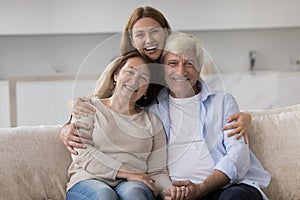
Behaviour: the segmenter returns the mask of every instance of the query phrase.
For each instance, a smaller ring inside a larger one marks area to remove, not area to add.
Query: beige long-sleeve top
[[[154,114],[144,111],[134,115],[130,116],[117,113],[108,108],[100,99],[92,99],[97,113],[75,120],[86,123],[94,127],[91,131],[81,130],[93,136],[93,146],[88,145],[86,149],[77,149],[78,155],[72,155],[73,161],[69,167],[68,172],[70,179],[66,187],[68,191],[73,185],[82,180],[91,179],[97,179],[103,181],[109,185],[114,186],[124,180],[116,178],[116,176],[122,164],[123,164],[136,170],[143,173],[150,173],[152,178],[155,180],[155,186],[161,194],[164,188],[170,188],[172,185],[167,171],[166,150],[166,138],[162,123]]]

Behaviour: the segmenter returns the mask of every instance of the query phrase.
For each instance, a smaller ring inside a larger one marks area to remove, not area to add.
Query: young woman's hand
[[[74,100],[69,102],[68,105],[69,108],[71,112],[72,117],[78,119],[82,116],[86,116],[90,114],[94,114],[96,111],[94,107],[92,106],[93,104],[91,98],[87,97],[79,97]]]
[[[223,127],[223,131],[226,130],[235,129],[229,133],[228,134],[227,136],[232,137],[230,136],[236,135],[235,139],[239,139],[243,136],[244,136],[246,145],[248,142],[248,130],[251,124],[252,119],[250,114],[249,113],[241,112],[240,113],[234,114],[229,117],[227,121],[229,123],[233,121],[235,121],[235,123]]]
[[[64,144],[67,148],[72,154],[76,155],[79,153],[73,148],[86,148],[86,144],[92,144],[92,138],[91,136],[80,131],[79,129],[84,129],[89,130],[92,128],[88,126],[89,125],[83,123],[77,122],[75,126],[75,124],[65,124],[60,130],[60,138]]]
[[[76,122],[76,124],[72,124],[68,123],[63,126],[60,130],[60,138],[64,144],[67,148],[72,154],[76,155],[79,153],[73,148],[86,148],[86,144],[92,144],[92,138],[90,135],[83,133],[85,132],[80,131],[80,129],[91,130],[89,129],[93,128],[84,123]],[[94,114],[96,109],[91,106],[92,102],[91,98],[87,97],[79,97],[74,100],[70,101],[69,100],[68,106],[71,112],[72,119],[73,118],[80,119],[81,116],[86,116],[90,114]]]

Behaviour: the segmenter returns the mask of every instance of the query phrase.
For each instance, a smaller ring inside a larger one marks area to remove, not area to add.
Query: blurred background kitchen
[[[61,124],[68,120],[67,101],[78,96],[87,95],[93,89],[98,76],[106,65],[119,54],[120,35],[131,12],[138,6],[150,5],[162,11],[169,21],[173,30],[189,32],[197,36],[214,61],[207,60],[203,76],[211,86],[229,91],[237,98],[241,110],[256,110],[267,109],[296,104],[300,103],[299,87],[300,83],[300,1],[296,0],[189,0],[185,1],[179,0],[84,0],[0,0],[0,127],[47,124]]]

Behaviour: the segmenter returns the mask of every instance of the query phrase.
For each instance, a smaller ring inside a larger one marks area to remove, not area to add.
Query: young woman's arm
[[[68,103],[68,106],[72,114],[69,121],[60,129],[60,138],[64,144],[67,148],[72,154],[77,155],[78,153],[74,148],[85,149],[87,144],[92,144],[92,137],[88,134],[85,133],[85,131],[92,131],[90,126],[88,124],[78,121],[74,122],[76,123],[71,123],[72,118],[73,119],[79,119],[82,117],[86,117],[95,113],[95,109],[93,106],[91,98],[87,97],[80,97]]]
[[[78,131],[76,127],[86,130],[92,129],[87,124],[78,122],[75,127],[75,125],[70,123],[65,124],[60,130],[60,137],[62,141],[67,148],[72,154],[77,155],[78,152],[73,148],[86,148],[86,144],[92,144],[91,138],[82,131]],[[237,121],[234,123],[224,127],[223,130],[235,129],[228,134],[229,137],[236,135],[235,139],[238,139],[243,136],[245,137],[245,143],[248,143],[248,128],[250,127],[252,119],[250,114],[245,112],[240,112],[232,115],[228,118],[228,122]],[[78,118],[92,114],[96,111],[91,104],[87,104],[84,102],[91,102],[91,99],[88,97],[81,97],[74,100],[74,103],[69,103],[69,107],[71,110],[72,118]]]

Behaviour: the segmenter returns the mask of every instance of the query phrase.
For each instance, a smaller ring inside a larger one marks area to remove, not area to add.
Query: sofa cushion
[[[65,195],[65,187],[68,180],[67,173],[67,168],[71,161],[71,156],[62,143],[59,138],[59,125],[49,125],[47,126],[20,127],[14,128],[0,128],[0,150],[1,154],[0,167],[0,189],[1,199],[59,199],[64,199]],[[264,191],[270,199],[299,199],[300,195],[300,177],[297,170],[300,169],[300,155],[299,151],[300,143],[300,104],[295,106],[263,111],[250,111],[253,121],[249,131],[250,141],[250,147],[266,169],[271,173],[272,177],[270,185]]]
[[[300,104],[298,105],[263,111],[255,111],[251,112],[253,122],[249,131],[250,147],[266,169],[270,172],[272,177],[270,185],[264,191],[270,199],[300,199],[300,178],[298,170],[300,169],[300,155],[299,151],[300,143]]]
[[[60,140],[59,137],[59,125],[49,125],[47,126],[21,127],[13,128],[4,128],[0,129],[0,150],[1,154],[0,167],[0,175],[1,179],[0,184],[0,189],[1,199],[23,199],[27,200],[38,199],[64,199],[66,184],[68,180],[67,171],[68,166],[71,161],[71,157],[67,150]]]

